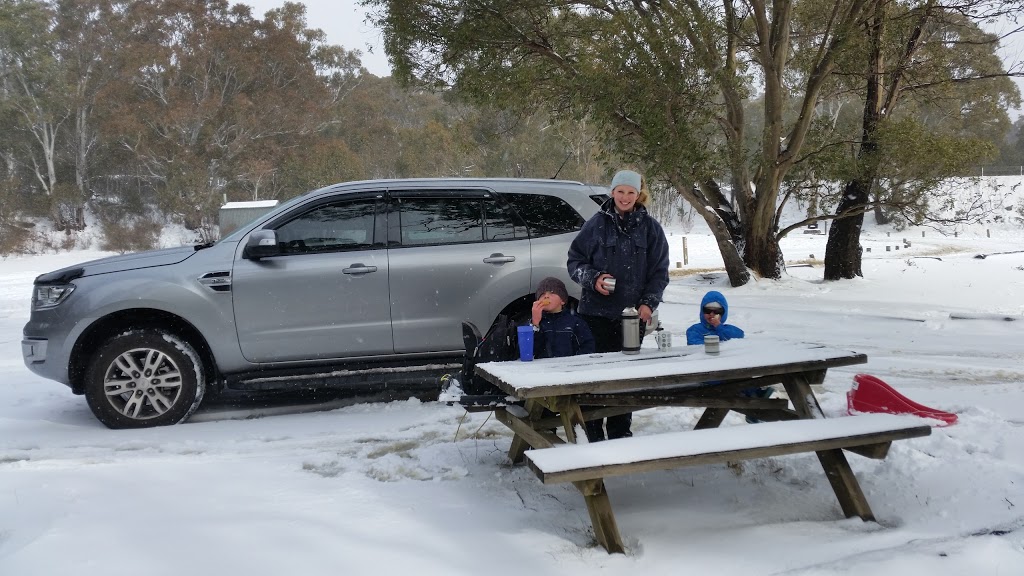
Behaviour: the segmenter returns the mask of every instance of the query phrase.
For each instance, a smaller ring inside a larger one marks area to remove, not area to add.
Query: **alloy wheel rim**
[[[112,407],[123,416],[138,420],[146,420],[158,417],[164,414],[176,404],[182,392],[182,371],[176,362],[162,351],[151,348],[137,348],[121,353],[111,362],[104,375],[103,383],[105,396]]]

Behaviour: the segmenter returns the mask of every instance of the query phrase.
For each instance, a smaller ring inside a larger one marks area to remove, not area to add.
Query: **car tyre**
[[[113,337],[102,344],[87,371],[84,391],[90,409],[103,424],[114,429],[141,428],[177,424],[187,419],[201,403],[206,387],[206,378],[202,362],[194,347],[177,335],[161,329],[134,329]]]

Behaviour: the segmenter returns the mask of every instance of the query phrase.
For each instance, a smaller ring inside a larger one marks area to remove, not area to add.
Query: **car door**
[[[400,353],[454,351],[462,350],[461,321],[470,320],[484,331],[504,306],[530,291],[531,256],[528,233],[512,211],[488,190],[390,190],[389,249],[391,284],[391,305],[395,350]]]
[[[388,253],[385,240],[387,231],[383,192],[339,195],[306,204],[263,227],[275,230],[282,255],[254,260],[237,258],[234,266],[232,292],[237,331],[243,357],[254,363],[325,359],[388,354],[393,352],[390,310]]]

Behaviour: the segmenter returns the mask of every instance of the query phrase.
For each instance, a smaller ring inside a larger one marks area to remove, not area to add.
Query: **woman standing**
[[[633,170],[621,170],[615,174],[611,186],[611,198],[603,204],[601,210],[587,221],[571,245],[568,254],[568,270],[570,277],[583,288],[578,311],[593,333],[597,352],[621,351],[622,346],[622,310],[628,307],[636,307],[643,322],[649,325],[654,310],[661,301],[668,282],[669,253],[667,240],[661,226],[649,216],[644,206],[649,195],[641,175]],[[607,418],[607,438],[611,439],[631,436],[631,413]],[[587,437],[592,442],[605,439],[604,422],[600,419],[587,422]]]

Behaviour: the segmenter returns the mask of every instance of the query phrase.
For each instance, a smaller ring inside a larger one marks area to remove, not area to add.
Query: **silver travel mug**
[[[603,281],[603,285],[606,290],[610,293],[614,293],[616,284],[615,278],[610,277],[606,277]]]
[[[715,335],[704,335],[705,353],[712,355],[718,355],[720,351],[720,341],[719,336]]]
[[[622,310],[622,352],[626,354],[639,354],[641,342],[640,333],[640,324],[639,313],[636,308],[629,307]]]

